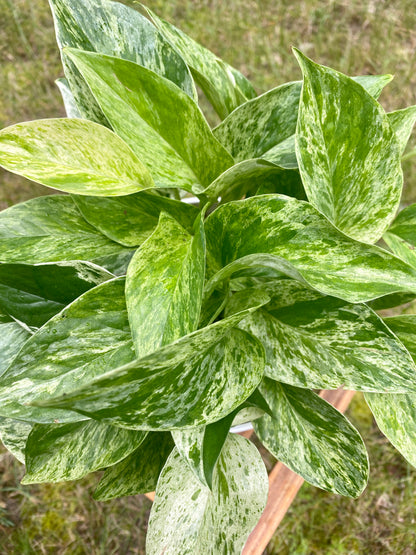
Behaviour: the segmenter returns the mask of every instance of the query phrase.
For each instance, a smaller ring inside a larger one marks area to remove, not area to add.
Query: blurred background
[[[316,61],[351,75],[393,73],[396,79],[383,91],[380,101],[387,111],[403,108],[416,103],[416,5],[414,0],[279,1],[270,0],[148,0],[147,5],[163,17],[168,19],[245,74],[260,93],[288,81],[301,79],[301,74],[290,48],[295,45]],[[369,487],[358,500],[350,500],[304,485],[266,552],[270,555],[294,555],[377,554],[414,555],[416,551],[416,473],[379,433],[361,396],[357,394],[347,414],[363,435],[369,451],[371,468]],[[20,486],[24,468],[0,447],[0,553],[7,555],[43,554],[94,555],[143,554],[149,503],[143,496],[131,497],[106,503],[92,501],[91,491],[98,477],[63,484],[32,486]],[[0,128],[25,120],[64,116],[61,98],[54,81],[63,74],[47,0],[0,0]],[[51,194],[48,189],[0,170],[0,209],[42,194]],[[416,133],[410,139],[403,164],[405,179],[404,204],[416,202],[416,157],[411,154],[416,148]],[[216,124],[215,115],[210,111],[207,116],[211,124]]]

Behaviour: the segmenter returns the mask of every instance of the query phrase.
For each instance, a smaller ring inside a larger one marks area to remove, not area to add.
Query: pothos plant
[[[66,78],[58,81],[69,117],[17,124],[0,131],[0,164],[6,169],[64,193],[40,197],[10,208],[0,213],[0,432],[4,444],[26,467],[25,484],[74,480],[104,468],[93,497],[103,500],[157,490],[148,528],[147,550],[149,554],[239,553],[265,506],[268,484],[264,463],[254,443],[229,431],[234,423],[251,421],[259,441],[277,458],[316,487],[351,497],[359,496],[368,481],[368,459],[363,440],[348,420],[318,395],[314,390],[344,388],[363,392],[381,430],[413,466],[416,461],[416,315],[381,317],[375,312],[416,298],[416,204],[398,212],[403,182],[401,158],[416,117],[416,106],[386,114],[377,99],[391,75],[351,77],[317,64],[295,49],[304,81],[283,84],[259,96],[243,75],[140,4],[125,5],[105,0],[50,0]],[[198,105],[197,84],[223,122],[211,130]]]

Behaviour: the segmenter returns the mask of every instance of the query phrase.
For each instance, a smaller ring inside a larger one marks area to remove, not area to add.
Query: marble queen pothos
[[[416,106],[386,114],[377,99],[391,75],[350,77],[314,62],[295,49],[304,81],[282,84],[260,96],[242,74],[139,3],[128,6],[107,0],[50,0],[65,76],[59,83],[68,117],[20,123],[0,131],[0,163],[5,169],[62,192],[13,206],[0,214],[0,435],[5,446],[26,465],[25,484],[79,479],[90,472],[105,469],[94,495],[99,501],[156,490],[148,531],[148,554],[239,554],[265,506],[268,483],[264,463],[254,443],[228,432],[234,422],[252,421],[259,440],[276,457],[316,487],[355,498],[364,490],[368,475],[368,458],[362,438],[348,420],[313,391],[342,387],[363,392],[381,430],[410,463],[416,465],[416,315],[382,317],[375,311],[393,307],[416,298],[416,206],[410,206],[398,213],[403,182],[401,158],[416,118]],[[197,84],[222,121],[212,130],[198,106]]]

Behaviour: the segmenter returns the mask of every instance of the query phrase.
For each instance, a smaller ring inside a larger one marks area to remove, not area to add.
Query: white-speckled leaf
[[[64,424],[35,424],[29,435],[26,446],[25,455],[26,473],[22,481],[23,484],[29,484],[47,482],[59,482],[80,479],[89,473],[116,464],[136,450],[146,437],[147,433],[133,430],[126,430],[91,420]]]
[[[120,497],[147,493],[155,490],[160,473],[166,461],[174,446],[171,434],[167,432],[149,432],[145,440],[134,452],[117,464],[107,469],[104,473],[94,493],[94,499],[101,501],[105,501]]]
[[[205,223],[207,246],[207,256],[210,281],[206,288],[206,296],[235,271],[251,267],[257,268],[267,266],[308,284],[319,291],[352,302],[364,302],[394,292],[416,292],[416,270],[381,248],[360,243],[348,238],[337,230],[308,203],[280,195],[265,195],[229,203],[216,209],[207,219]]]
[[[24,463],[25,461],[25,449],[28,436],[32,429],[32,425],[21,421],[0,417],[0,440],[8,451],[13,455],[14,455],[19,462]]]
[[[0,307],[16,319],[29,326],[39,327],[56,314],[72,301],[91,288],[115,277],[102,268],[91,263],[78,261],[69,261],[67,262],[47,263],[34,265],[24,264],[0,264]]]
[[[154,183],[150,174],[146,168],[124,141],[114,133],[105,127],[85,119],[52,119],[31,121],[8,127],[0,131],[0,166],[12,172],[49,187],[66,192],[88,195],[103,196],[112,196],[125,195],[153,187]]]
[[[414,252],[416,247],[416,204],[412,204],[401,211],[399,213],[389,228],[387,232],[383,235],[383,239],[392,251],[403,260],[414,267],[416,267],[416,253]]]
[[[314,63],[296,49],[295,54],[301,67],[304,77],[296,135],[296,152],[303,184],[310,202],[324,214],[338,228],[352,238],[373,244],[380,238],[394,217],[399,204],[403,181],[401,166],[401,153],[397,138],[382,107],[358,84],[348,77],[336,71]]]
[[[166,187],[180,187],[191,192],[192,186],[199,183],[203,186],[207,186],[220,174],[233,164],[233,159],[215,138],[197,105],[180,89],[170,81],[135,63],[113,57],[67,48],[66,53],[77,66],[99,103],[101,108],[117,134],[127,143],[149,170],[159,186]]]
[[[31,330],[13,319],[7,313],[0,309],[0,376],[5,372],[23,345],[31,336]]]
[[[43,401],[41,405],[74,410],[93,418],[126,427],[144,430],[171,430],[179,428],[195,427],[217,421],[230,413],[252,394],[263,376],[264,366],[264,351],[259,341],[245,332],[234,327],[245,316],[266,302],[268,297],[255,298],[256,306],[193,333],[142,358],[90,381],[88,385],[78,388],[61,396],[55,396]]]
[[[191,98],[196,99],[196,91],[190,71],[182,58],[157,29],[144,17],[135,10],[119,3],[105,0],[49,0],[54,19],[58,44],[61,50],[65,47],[72,47],[114,56],[132,61],[144,66],[174,82],[186,92]],[[106,121],[90,90],[74,65],[66,56],[61,55],[66,75],[83,117],[102,123]]]
[[[367,452],[359,434],[346,418],[331,405],[311,391],[297,388],[265,378],[260,389],[274,414],[273,418],[267,415],[253,422],[254,430],[262,443],[276,458],[313,485],[329,491],[350,497],[356,497],[361,494],[367,483],[369,469]]]
[[[74,202],[86,220],[93,226],[110,239],[128,247],[138,246],[146,240],[157,226],[161,210],[168,213],[178,221],[188,231],[192,232],[194,221],[198,213],[197,208],[189,204],[175,200],[147,191],[142,192],[127,196],[110,198],[102,197],[72,196]]]
[[[390,124],[396,136],[399,146],[401,155],[404,151],[416,121],[416,106],[411,106],[404,109],[391,112],[387,114]]]
[[[253,86],[242,74],[219,58],[213,53],[195,41],[183,32],[168,22],[160,18],[154,13],[143,6],[153,22],[165,37],[179,53],[190,68],[195,79],[222,120],[239,105],[256,96]]]
[[[195,223],[195,236],[191,235],[169,215],[162,211],[157,229],[135,254],[128,268],[126,279],[126,299],[131,330],[136,353],[140,358],[194,331],[199,323],[205,272],[205,241],[202,216]]]
[[[416,367],[408,352],[383,322],[380,317],[365,304],[351,304],[333,297],[324,296],[296,281],[288,279],[277,279],[261,287],[271,298],[271,302],[241,322],[238,326],[259,339],[265,348],[266,356],[265,373],[269,378],[303,388],[324,389],[336,389],[340,387],[351,390],[402,393],[416,390]],[[257,289],[246,289],[234,294],[228,305],[226,314],[243,310],[251,296],[256,293]]]
[[[81,114],[79,111],[75,100],[66,78],[59,78],[55,82],[59,89],[63,100],[66,114],[68,118],[81,118]]]
[[[127,264],[134,251],[123,247],[104,236],[84,220],[69,196],[57,195],[35,198],[0,212],[0,263],[25,263],[34,264],[61,261],[69,261],[86,260],[105,267],[114,273],[122,266]]]
[[[120,278],[104,283],[88,291],[50,320],[27,341],[9,367],[0,378],[0,415],[32,422],[45,423],[61,423],[79,421],[85,419],[74,412],[28,406],[35,400],[49,399],[51,395],[59,395],[70,389],[89,382],[112,368],[116,368],[134,359],[134,352],[128,320],[124,294],[124,279]]]
[[[176,449],[171,454],[161,474],[156,491],[156,496],[150,515],[146,546],[147,555],[157,555],[161,553],[168,555],[221,554],[240,554],[249,534],[256,524],[266,504],[268,489],[268,479],[265,467],[257,448],[245,438],[229,434],[214,472],[212,492],[200,483]]]

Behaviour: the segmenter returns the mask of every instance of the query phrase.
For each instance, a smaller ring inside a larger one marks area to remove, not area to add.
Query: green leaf
[[[170,433],[162,432],[150,432],[142,444],[134,452],[117,464],[107,469],[100,481],[94,493],[94,499],[101,501],[106,501],[115,498],[143,493],[151,492],[155,490],[159,476],[174,445],[172,438]]]
[[[185,33],[168,22],[160,18],[146,7],[142,6],[158,29],[180,54],[190,68],[196,81],[222,120],[239,105],[256,96],[253,86],[242,74],[219,58],[213,53],[189,37]]]
[[[416,389],[416,367],[407,351],[376,313],[364,304],[349,304],[333,297],[323,296],[294,280],[278,279],[260,288],[271,297],[271,302],[240,322],[239,327],[258,338],[263,344],[266,354],[265,373],[269,378],[303,388],[334,389],[341,387],[358,391],[405,393]],[[257,289],[246,289],[234,294],[229,303],[226,314],[242,311],[251,295],[256,294]]]
[[[264,352],[260,343],[247,333],[234,327],[241,319],[267,301],[263,294],[254,307],[195,332],[140,359],[115,369],[94,380],[84,387],[76,388],[60,397],[56,396],[42,401],[43,406],[75,410],[87,416],[125,427],[146,430],[170,430],[187,427],[195,427],[217,421],[230,413],[252,394],[262,377],[264,366]]]
[[[350,302],[363,302],[394,292],[416,292],[416,271],[383,249],[353,241],[338,231],[308,203],[279,195],[264,195],[230,203],[216,209],[206,220],[207,258],[212,278],[206,287],[206,296],[234,272],[250,267],[270,267],[295,279],[305,282],[322,293],[338,297]]]
[[[81,115],[79,111],[75,100],[66,78],[59,78],[55,82],[59,89],[62,96],[67,117],[70,118],[81,118]]]
[[[47,482],[56,482],[80,479],[89,473],[118,463],[139,447],[147,435],[146,433],[118,428],[94,421],[89,421],[64,424],[36,424],[28,437],[25,453],[26,473],[22,481],[23,484],[29,484]]]
[[[199,553],[225,553],[229,554],[240,553],[249,534],[256,524],[266,504],[268,488],[267,473],[260,455],[254,445],[245,438],[230,434],[225,444],[214,473],[212,492],[199,482],[176,449],[172,452],[161,474],[156,491],[156,496],[150,515],[146,547],[146,552],[150,555],[163,553],[167,555],[183,555]]]
[[[29,406],[30,403],[62,394],[67,390],[88,383],[95,377],[133,360],[134,353],[128,321],[124,293],[125,280],[120,278],[102,284],[88,291],[50,320],[25,343],[13,362],[0,378],[0,415],[32,422],[45,423],[63,423],[84,420],[79,414],[73,412]]]
[[[416,466],[416,395],[412,394],[389,394],[367,393],[365,396],[367,402],[379,428],[396,449],[400,452],[411,465]]]
[[[218,126],[213,131],[215,136],[231,154],[237,162],[256,157],[266,157],[270,162],[273,154],[277,155],[277,147],[283,148],[282,143],[289,141],[291,147],[290,151],[294,157],[294,167],[297,167],[295,152],[294,136],[296,129],[302,82],[298,81],[283,84],[243,104],[237,108]],[[391,81],[392,76],[387,75],[379,76],[359,76],[351,78],[362,86],[373,96],[377,98],[386,84]]]
[[[78,119],[49,119],[26,122],[3,129],[0,133],[0,165],[10,171],[52,188],[71,193],[100,196],[112,196],[125,195],[155,186],[148,171],[123,140],[107,128],[89,121]]]
[[[196,183],[206,187],[220,174],[233,164],[233,159],[215,138],[197,105],[177,86],[146,68],[125,60],[67,48],[66,53],[74,62],[82,74],[116,133],[126,142],[149,169],[158,185],[164,187],[181,187],[189,192]]]
[[[91,263],[78,261],[67,261],[69,262],[47,263],[35,265],[23,264],[0,264],[0,307],[13,317],[29,326],[39,327],[56,314],[72,301],[91,288],[114,277],[111,273]]]
[[[414,252],[416,247],[416,204],[412,204],[401,211],[397,216],[386,233],[383,235],[383,239],[392,251],[403,260],[412,266],[416,268],[416,253]]]
[[[176,219],[187,230],[191,232],[193,228],[193,223],[198,213],[197,208],[191,205],[146,191],[143,191],[132,195],[112,198],[79,196],[72,196],[73,200],[85,219],[93,226],[110,239],[128,247],[138,246],[148,238],[157,226],[161,210],[166,212]]]
[[[23,263],[34,264],[60,261],[83,260],[104,266],[115,273],[120,260],[131,256],[132,251],[121,246],[105,237],[83,219],[70,197],[62,195],[55,195],[36,198],[14,206],[0,212],[0,263]]]
[[[169,215],[162,211],[157,229],[135,254],[128,268],[126,280],[126,299],[133,340],[137,356],[140,358],[194,331],[199,323],[205,272],[205,241],[202,214],[196,222],[195,236],[191,235]]]
[[[15,456],[18,461],[24,464],[25,460],[25,451],[27,439],[32,429],[32,425],[21,421],[0,417],[0,439],[6,449]]]
[[[144,66],[174,82],[186,92],[191,98],[196,99],[195,87],[189,70],[185,62],[148,20],[136,11],[116,2],[109,2],[105,0],[49,0],[54,17],[56,34],[61,53],[63,48],[68,46],[130,60]],[[90,90],[72,62],[63,54],[62,59],[66,75],[83,117],[105,124],[105,119]]]
[[[393,333],[400,339],[407,349],[414,360],[416,360],[416,315],[410,314],[401,314],[403,315],[383,318],[384,322]]]
[[[273,418],[267,415],[253,422],[254,430],[265,447],[279,460],[310,483],[325,490],[351,497],[358,497],[366,487],[369,471],[368,458],[365,446],[358,432],[341,413],[313,392],[287,385],[265,378],[260,389],[270,406],[274,414]]]
[[[271,162],[258,158],[243,161],[231,167],[223,173],[206,188],[202,191],[196,190],[197,193],[201,192],[209,198],[214,199],[221,197],[223,202],[240,198],[254,187],[255,192],[261,187],[273,187],[273,191],[291,196],[304,196],[304,192],[301,180],[298,172],[292,169],[287,169]]]
[[[295,54],[301,67],[304,78],[296,135],[296,149],[300,172],[309,201],[325,215],[339,229],[352,238],[373,244],[380,238],[394,217],[399,204],[403,182],[400,148],[387,116],[379,104],[362,87],[347,76],[313,62],[296,49]]]
[[[16,321],[0,309],[0,376],[5,372],[19,351],[22,346],[31,336],[31,331]]]
[[[416,121],[416,106],[411,106],[404,109],[391,112],[387,114],[390,124],[396,136],[399,146],[401,155],[403,154]]]

